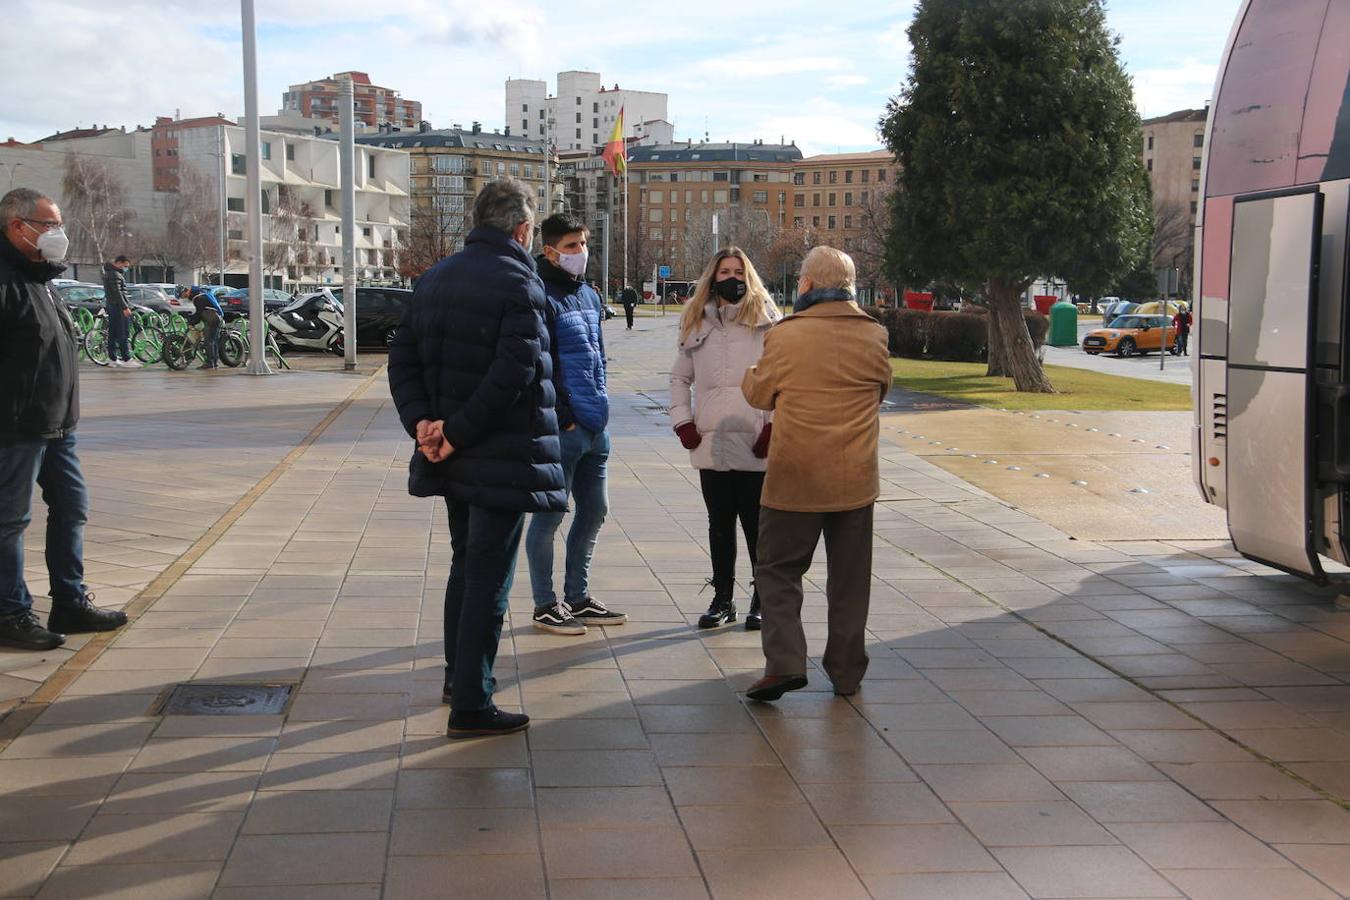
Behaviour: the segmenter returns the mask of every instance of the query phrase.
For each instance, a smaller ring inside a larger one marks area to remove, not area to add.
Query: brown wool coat
[[[821,302],[789,317],[768,330],[760,363],[747,371],[741,386],[746,399],[755,408],[774,411],[774,423],[761,504],[778,511],[829,512],[857,509],[874,502],[879,495],[879,405],[892,384],[886,330],[851,301]]]

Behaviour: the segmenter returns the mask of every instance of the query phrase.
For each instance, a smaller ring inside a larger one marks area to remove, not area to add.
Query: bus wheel
[[[1136,346],[1134,340],[1130,338],[1123,338],[1118,346],[1118,352],[1120,357],[1125,358],[1132,357],[1136,351]]]

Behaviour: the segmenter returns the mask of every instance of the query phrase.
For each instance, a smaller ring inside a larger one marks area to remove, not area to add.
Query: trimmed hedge
[[[887,329],[891,356],[906,358],[930,358],[947,361],[983,362],[987,360],[988,334],[987,309],[973,306],[960,312],[930,311],[891,307],[866,307],[866,311]],[[1024,315],[1033,344],[1038,349],[1043,345],[1048,332],[1048,318],[1032,310],[1024,310]]]

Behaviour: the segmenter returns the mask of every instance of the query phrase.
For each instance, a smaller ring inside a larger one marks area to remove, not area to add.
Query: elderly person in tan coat
[[[874,502],[879,495],[879,408],[892,380],[885,329],[859,309],[854,299],[855,265],[849,256],[831,247],[816,247],[803,262],[794,312],[768,332],[761,361],[746,373],[741,387],[750,406],[775,412],[775,422],[763,490],[756,577],[763,608],[762,642],[767,672],[746,694],[751,700],[772,701],[807,684],[807,644],[801,621],[802,581],[823,532],[827,557],[828,637],[822,664],[839,696],[855,694],[868,665],[865,632],[870,594]]]

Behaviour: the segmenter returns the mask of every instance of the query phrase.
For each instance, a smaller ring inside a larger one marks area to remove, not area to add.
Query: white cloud
[[[1218,68],[1218,61],[1208,62],[1187,59],[1176,67],[1147,69],[1134,73],[1133,78],[1136,104],[1142,117],[1149,118],[1188,108],[1202,108],[1207,100],[1211,99]]]

